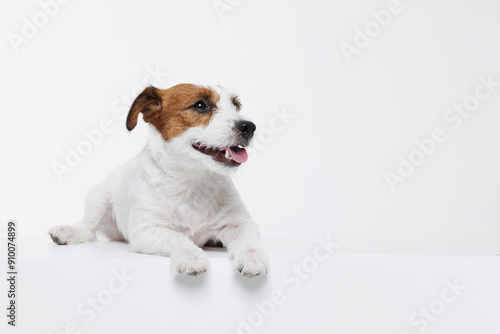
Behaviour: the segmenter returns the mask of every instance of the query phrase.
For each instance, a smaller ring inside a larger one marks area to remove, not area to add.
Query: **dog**
[[[104,181],[91,188],[86,198],[84,217],[81,222],[72,226],[57,226],[50,229],[49,234],[56,244],[69,245],[95,241],[97,231],[111,240],[126,240],[135,252],[170,257],[172,269],[180,274],[197,275],[207,271],[210,260],[201,247],[208,244],[221,243],[227,249],[233,268],[248,277],[266,274],[268,269],[268,258],[260,247],[258,228],[245,207],[230,177],[248,158],[245,148],[250,142],[256,129],[255,124],[245,119],[240,112],[242,106],[239,98],[220,87],[180,84],[167,89],[148,87],[135,99],[128,114],[126,126],[129,131],[135,128],[140,114],[149,127],[149,138],[142,152],[123,165],[111,172]]]

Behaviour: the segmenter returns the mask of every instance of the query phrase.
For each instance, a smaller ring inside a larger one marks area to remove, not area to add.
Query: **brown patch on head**
[[[207,126],[220,98],[218,94],[210,89],[190,84],[180,84],[165,90],[161,90],[151,86],[145,89],[135,100],[130,110],[127,120],[127,129],[131,130],[136,126],[138,115],[142,111],[144,121],[150,123],[156,127],[164,139],[168,140],[181,134],[189,128],[199,126]],[[201,100],[202,104],[196,104]],[[206,106],[201,109],[200,106]]]

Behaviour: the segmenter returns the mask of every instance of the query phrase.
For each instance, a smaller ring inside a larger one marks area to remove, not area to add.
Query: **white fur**
[[[237,144],[238,134],[234,127],[234,122],[243,118],[231,103],[229,95],[219,87],[214,89],[220,96],[220,100],[208,126],[191,128],[175,138],[166,142],[155,127],[150,125],[148,142],[141,153],[111,173],[106,180],[91,189],[87,197],[84,217],[81,223],[71,226],[56,226],[48,232],[58,244],[75,244],[94,240],[97,230],[113,240],[127,240],[136,252],[166,256],[170,256],[173,269],[182,274],[196,275],[207,270],[209,266],[209,258],[200,248],[210,239],[221,241],[227,249],[234,268],[249,278],[267,272],[268,262],[266,255],[260,250],[258,229],[242,202],[229,176],[237,167],[227,167],[191,147],[191,143],[200,142],[205,146],[226,147]]]

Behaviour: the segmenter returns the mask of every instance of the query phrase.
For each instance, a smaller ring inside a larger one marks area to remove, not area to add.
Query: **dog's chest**
[[[169,222],[180,228],[187,229],[194,233],[194,231],[201,227],[207,227],[216,223],[220,216],[224,211],[227,204],[229,195],[225,180],[201,179],[195,179],[176,182],[162,182],[157,186],[155,197],[159,206]]]

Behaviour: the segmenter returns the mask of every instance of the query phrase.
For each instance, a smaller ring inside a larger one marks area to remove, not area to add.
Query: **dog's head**
[[[139,114],[142,113],[144,121],[153,125],[169,145],[186,156],[201,162],[208,168],[217,172],[231,170],[247,161],[248,156],[244,147],[248,145],[256,129],[255,124],[247,120],[240,114],[241,104],[237,96],[228,93],[220,87],[208,87],[189,84],[179,84],[168,89],[162,90],[151,86],[145,89],[135,100],[129,112],[126,125],[129,132],[136,126]]]

